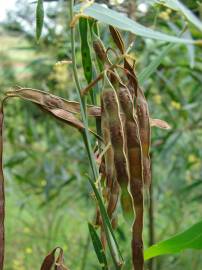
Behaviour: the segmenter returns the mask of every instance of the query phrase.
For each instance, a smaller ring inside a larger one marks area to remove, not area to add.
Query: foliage
[[[92,200],[89,196],[90,187],[87,183],[85,174],[88,170],[86,155],[81,142],[79,134],[54,122],[50,117],[42,115],[35,107],[27,103],[22,103],[16,100],[11,100],[6,107],[6,130],[5,165],[6,171],[8,204],[7,223],[8,269],[39,268],[40,258],[53,248],[57,244],[64,247],[70,269],[81,269],[81,264],[85,265],[82,255],[88,250],[87,231],[87,221],[92,220],[93,212]],[[195,47],[195,66],[190,70],[189,56],[185,45],[165,45],[158,41],[154,41],[137,37],[135,47],[131,49],[131,53],[137,60],[137,72],[143,77],[142,82],[148,99],[152,117],[164,119],[171,125],[172,129],[167,132],[155,129],[152,138],[152,153],[154,182],[155,224],[155,242],[161,241],[187,228],[200,219],[200,210],[201,193],[199,188],[189,188],[196,182],[201,183],[201,153],[199,145],[201,144],[201,108],[200,104],[201,96],[201,47]],[[34,40],[34,31],[26,33],[25,29],[17,30],[24,33],[26,40],[22,38],[24,47],[18,43],[2,55],[5,65],[2,70],[1,83],[4,89],[17,84],[29,86],[50,91],[54,88],[54,94],[70,99],[77,99],[73,82],[71,80],[71,64],[62,64],[57,67],[63,67],[62,71],[58,69],[58,74],[64,74],[67,69],[67,76],[62,87],[53,65],[59,60],[70,60],[70,44],[67,29],[66,8],[65,4],[61,3],[56,6],[54,17],[46,10],[46,16],[51,22],[49,26],[45,23],[43,35],[38,46]],[[145,17],[140,12],[136,12],[136,20],[143,25],[152,26],[162,32],[177,35],[175,31],[170,25],[170,21],[181,29],[184,27],[184,18],[179,16],[177,12],[161,6],[151,7]],[[157,269],[201,269],[202,262],[200,256],[197,252],[186,251],[179,255],[172,255],[156,259]],[[130,269],[130,255],[128,249],[130,244],[127,239],[128,228],[118,211],[119,225],[115,234],[126,262],[125,269]],[[78,62],[78,73],[81,86],[85,88],[86,82],[82,72],[82,64],[78,40],[76,40],[76,55]],[[104,25],[100,25],[101,36],[104,43],[113,45]],[[22,70],[12,64],[17,61],[12,56],[18,54],[24,55],[25,60],[19,60],[25,63]],[[94,254],[90,252],[88,256],[88,267],[99,270]],[[188,30],[195,40],[201,39],[201,33],[192,24]],[[13,247],[14,234],[19,253],[15,254]],[[63,27],[59,35],[55,30],[56,23]],[[131,36],[124,32],[124,39],[130,44]],[[144,234],[146,244],[148,239],[147,226]],[[153,68],[148,73],[144,71],[152,64]],[[186,1],[186,5],[191,7],[194,1]],[[194,6],[193,12],[198,15],[197,6]],[[90,120],[90,126],[94,127],[94,122]],[[17,224],[13,225],[14,221],[18,218]],[[47,219],[51,225],[47,227]],[[146,219],[146,225],[150,220]]]

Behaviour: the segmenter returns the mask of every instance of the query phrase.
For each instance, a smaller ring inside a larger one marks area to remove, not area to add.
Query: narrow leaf
[[[100,264],[102,265],[102,269],[105,270],[107,270],[108,269],[106,256],[102,246],[101,242],[93,225],[89,223],[88,226],[92,241],[94,248],[95,251]]]
[[[155,31],[140,24],[130,19],[124,15],[118,12],[102,6],[102,5],[95,3],[85,8],[84,7],[83,13],[84,15],[89,16],[101,22],[106,24],[111,25],[120,29],[131,32],[134,34],[147,38],[155,39],[160,40],[167,42],[180,43],[188,43],[190,44],[194,42],[193,40],[185,39],[173,36],[156,31]],[[77,12],[80,12],[84,4],[79,4],[81,5],[76,5],[74,9],[76,13]]]
[[[153,257],[166,254],[178,253],[186,249],[195,249],[199,250],[202,249],[202,221],[200,221],[185,231],[173,237],[169,238],[169,239],[158,243],[150,247],[146,250],[145,249],[144,257],[145,255],[145,260],[147,260]]]
[[[173,47],[174,45],[172,44],[168,44],[170,45],[167,45],[153,61],[145,68],[140,73],[137,77],[138,77],[138,81],[141,86],[153,73],[154,73],[165,57],[170,51]]]
[[[117,241],[114,234],[113,229],[110,222],[108,215],[106,210],[101,196],[100,195],[94,182],[89,178],[90,183],[95,194],[95,196],[97,200],[101,214],[103,222],[105,229],[106,236],[110,242],[112,249],[110,249],[111,252],[113,248],[113,254],[111,254],[115,261],[115,264],[119,266],[121,266],[123,262],[123,258],[120,251]]]
[[[90,49],[88,41],[88,20],[85,18],[80,18],[79,21],[79,29],[81,41],[81,49],[82,63],[85,77],[88,83],[90,83],[92,79],[93,74],[91,56]]]
[[[44,19],[44,11],[43,0],[39,0],[37,1],[36,14],[36,38],[38,42],[39,40],[40,39],[43,27]]]

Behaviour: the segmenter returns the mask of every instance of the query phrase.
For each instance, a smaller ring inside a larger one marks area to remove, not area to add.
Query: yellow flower
[[[13,265],[16,267],[21,265],[21,262],[19,260],[15,259],[14,261],[13,259]]]
[[[172,107],[177,110],[180,110],[182,107],[180,103],[175,101],[171,101],[171,107]]]
[[[162,102],[162,97],[159,95],[157,94],[153,96],[153,99],[156,104],[160,105]]]
[[[164,20],[168,21],[170,18],[169,13],[171,12],[165,11],[164,12],[160,12],[159,17]]]
[[[40,183],[41,186],[44,187],[45,187],[47,183],[46,180],[42,180]]]
[[[28,254],[32,254],[33,252],[32,248],[28,247],[25,249],[25,253]]]
[[[23,232],[27,234],[30,233],[30,229],[27,227],[25,227],[23,231]]]
[[[194,163],[198,162],[198,158],[193,154],[190,154],[188,157],[188,162],[193,163]]]

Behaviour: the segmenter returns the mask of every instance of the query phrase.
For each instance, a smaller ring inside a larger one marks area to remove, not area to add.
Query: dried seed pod
[[[49,108],[59,108],[72,113],[76,114],[80,114],[80,105],[78,102],[70,101],[60,97],[54,95],[47,92],[36,89],[28,88],[20,88],[20,89],[9,91],[5,94],[9,97],[18,97],[23,99],[28,100],[40,105],[45,106]],[[88,105],[87,108],[87,112],[89,116],[100,117],[101,114],[100,107],[99,107]]]
[[[165,130],[171,129],[171,126],[165,121],[160,119],[156,119],[150,118],[150,126],[153,127],[157,127],[163,129],[167,129]]]
[[[143,92],[141,88],[139,87],[138,86],[136,101],[136,106],[138,122],[140,130],[140,135],[142,147],[143,157],[143,173],[144,181],[147,191],[148,193],[151,182],[151,173],[150,156],[149,151],[150,153],[151,136],[150,119],[149,114],[149,110],[147,102]]]
[[[116,179],[116,177],[113,181],[113,184],[110,190],[109,199],[107,208],[107,212],[111,220],[113,220],[113,215],[116,209],[119,197],[119,185]]]
[[[120,50],[121,54],[124,54],[125,53],[125,49],[124,42],[118,30],[112,26],[110,25],[109,27],[111,35],[115,43],[119,50]]]
[[[105,144],[105,145],[109,145],[109,146],[104,156],[105,160],[105,167],[106,183],[107,199],[108,203],[107,208],[107,212],[109,216],[110,219],[112,219],[113,214],[116,209],[117,204],[119,197],[119,186],[115,176],[114,159],[114,155],[112,146],[110,145],[111,143],[109,126],[108,125],[106,113],[103,104],[103,100],[101,100],[102,111],[101,124],[102,132],[103,136],[103,140]]]
[[[143,160],[143,174],[144,182],[146,189],[148,195],[149,193],[149,187],[151,183],[151,173],[150,158],[149,151],[150,153],[151,135],[150,121],[149,110],[148,105],[143,91],[142,90],[138,85],[138,84],[135,73],[132,66],[126,61],[124,63],[124,67],[129,71],[128,75],[130,88],[132,93],[134,93],[136,98],[136,111],[138,122],[140,133],[140,137],[142,146]]]
[[[105,87],[102,93],[102,97],[104,108],[106,112],[107,119],[109,127],[110,135],[111,142],[114,154],[114,163],[116,174],[117,180],[120,186],[121,190],[121,197],[120,199],[123,211],[123,215],[129,222],[133,221],[134,217],[133,209],[132,200],[131,196],[128,190],[129,180],[130,180],[129,175],[129,171],[127,157],[125,151],[125,141],[123,127],[121,120],[119,103],[116,92],[113,86],[105,74],[105,78],[107,83],[107,87]]]
[[[133,225],[132,250],[134,269],[143,269],[143,242],[142,238],[143,222],[144,204],[143,206],[143,170],[142,149],[138,122],[136,117],[132,98],[129,90],[126,86],[122,84],[118,77],[113,73],[111,73],[110,79],[116,89],[120,105],[125,116],[125,131],[127,144],[128,154],[128,158],[130,173],[130,191],[132,195],[133,200],[133,204],[135,211],[136,216]]]
[[[93,41],[93,47],[97,57],[102,63],[104,66],[104,64],[107,60],[107,57],[106,50],[103,44],[100,39],[97,39]]]
[[[70,269],[68,268],[64,265],[64,253],[62,248],[58,247],[57,247],[47,255],[44,260],[41,266],[40,270],[51,270],[54,265],[55,268],[53,269],[58,270],[66,270]],[[57,258],[55,260],[55,254],[57,250],[58,248],[59,250],[59,254]]]
[[[12,97],[19,97],[26,100],[30,101],[36,104],[40,109],[49,114],[53,116],[57,119],[66,123],[71,126],[72,126],[82,133],[84,132],[84,126],[82,122],[75,116],[75,113],[79,113],[80,111],[80,106],[78,103],[69,101],[58,97],[39,90],[31,89],[27,89],[29,88],[23,89],[24,88],[21,89],[7,92],[7,98]],[[89,131],[99,139],[101,138],[95,133],[91,130],[89,128]],[[90,111],[92,111],[92,107],[90,107]]]

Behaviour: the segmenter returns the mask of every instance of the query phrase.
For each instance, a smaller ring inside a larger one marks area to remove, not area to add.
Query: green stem
[[[88,123],[85,111],[85,99],[82,99],[81,94],[81,89],[77,73],[76,59],[75,52],[75,32],[74,27],[71,27],[71,41],[72,57],[73,71],[75,83],[76,85],[76,89],[79,100],[81,110],[81,114],[85,129],[84,128],[84,133],[85,143],[87,150],[90,163],[94,178],[95,179],[97,179],[99,175],[99,173],[95,160],[92,148],[90,142],[90,138],[88,128]],[[74,19],[73,18],[73,12],[74,0],[71,0],[70,3],[70,20]]]
[[[88,120],[85,111],[85,107],[86,107],[85,103],[85,99],[82,98],[81,93],[81,89],[78,77],[76,62],[75,47],[75,31],[74,27],[71,27],[71,43],[72,55],[73,73],[76,86],[76,89],[79,100],[81,112],[82,120],[84,124],[85,130],[84,128],[83,137],[84,141],[88,155],[92,171],[94,177],[94,181],[98,180],[99,172],[98,167],[97,167],[95,159],[90,141],[90,137],[88,129]],[[122,268],[118,261],[116,257],[116,253],[114,249],[111,237],[109,230],[107,226],[104,222],[104,226],[108,244],[109,248],[115,267],[116,270],[118,270]],[[73,18],[73,14],[74,0],[70,0],[70,20],[74,19]],[[103,220],[104,220],[103,215],[102,216]]]

